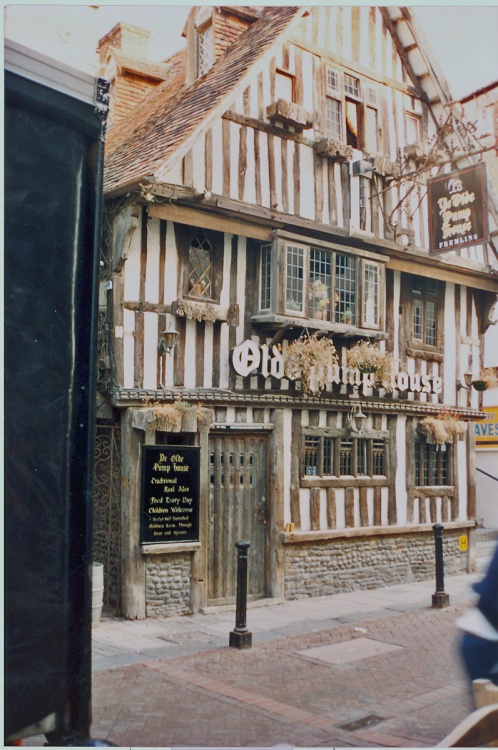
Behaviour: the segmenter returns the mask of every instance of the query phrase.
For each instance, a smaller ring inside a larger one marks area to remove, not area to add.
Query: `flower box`
[[[273,122],[279,122],[286,125],[291,125],[300,130],[312,128],[313,124],[313,116],[304,109],[304,107],[293,102],[288,102],[282,99],[279,99],[269,105],[266,112],[267,118]]]

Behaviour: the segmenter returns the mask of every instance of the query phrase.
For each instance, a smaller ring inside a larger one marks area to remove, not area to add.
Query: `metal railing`
[[[477,471],[483,474],[496,481],[498,481],[498,477],[496,477],[481,469],[477,467],[476,466],[476,471]]]

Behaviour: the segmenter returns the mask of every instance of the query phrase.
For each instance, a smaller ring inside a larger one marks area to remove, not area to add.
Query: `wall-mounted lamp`
[[[464,383],[462,383],[459,379],[457,382],[457,390],[464,389],[465,389],[469,390],[472,382],[473,377],[471,373],[465,373],[463,377],[464,377]]]
[[[158,351],[160,355],[169,354],[173,349],[175,347],[178,335],[178,331],[174,329],[169,329],[163,331],[162,335],[158,342]]]
[[[358,434],[362,434],[363,426],[367,419],[367,416],[361,411],[361,407],[359,404],[355,404],[352,408],[348,416],[347,421],[347,426],[348,432]]]

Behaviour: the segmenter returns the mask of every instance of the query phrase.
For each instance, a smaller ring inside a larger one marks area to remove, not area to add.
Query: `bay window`
[[[258,304],[260,316],[264,313],[292,318],[296,317],[327,323],[332,327],[337,324],[379,330],[382,324],[384,273],[384,257],[363,252],[361,256],[350,251],[342,252],[330,243],[323,243],[323,247],[311,246],[292,241],[279,240],[273,245],[264,245],[260,248],[259,265],[259,287]],[[274,277],[280,268],[280,281]]]

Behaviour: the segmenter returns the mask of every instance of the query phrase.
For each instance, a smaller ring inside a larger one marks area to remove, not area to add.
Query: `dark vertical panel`
[[[212,386],[215,388],[220,386],[220,358],[221,324],[218,320],[213,323],[213,371]]]
[[[91,561],[93,426],[94,422],[98,241],[101,168],[98,143],[100,128],[92,107],[8,73],[5,80],[5,229],[4,266],[5,298],[4,316],[5,376],[4,544],[5,566],[4,601],[5,651],[5,736],[13,734],[55,712],[60,732],[88,737],[90,723],[91,633]],[[84,119],[92,123],[93,136],[89,136]]]
[[[203,387],[204,383],[204,356],[205,338],[206,334],[205,330],[206,326],[205,321],[198,321],[196,324],[196,348],[195,352],[196,356],[195,358],[196,378],[196,387]]]

